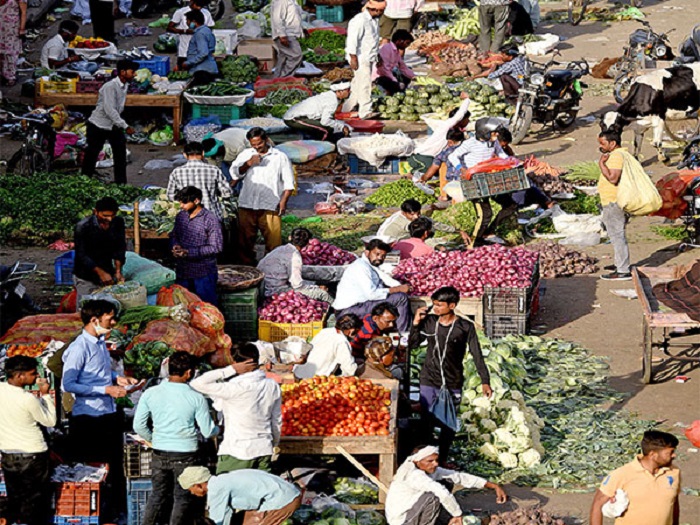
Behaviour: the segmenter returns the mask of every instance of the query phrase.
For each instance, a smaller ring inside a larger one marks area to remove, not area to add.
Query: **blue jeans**
[[[191,292],[197,295],[203,301],[214,305],[218,305],[217,287],[218,273],[214,272],[201,278],[176,278],[176,284],[183,286]]]

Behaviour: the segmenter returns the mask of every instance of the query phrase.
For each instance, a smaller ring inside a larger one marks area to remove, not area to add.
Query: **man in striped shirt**
[[[222,172],[218,167],[204,162],[204,149],[201,142],[189,142],[184,149],[184,153],[187,163],[174,169],[170,176],[167,189],[167,198],[174,201],[177,191],[188,186],[194,186],[202,191],[202,207],[210,211],[221,221],[224,217],[224,211],[221,200],[230,198],[232,194],[230,185],[226,180]]]

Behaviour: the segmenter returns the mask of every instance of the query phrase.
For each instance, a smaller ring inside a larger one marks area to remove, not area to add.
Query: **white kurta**
[[[339,104],[338,96],[332,91],[328,91],[318,95],[308,98],[291,107],[284,115],[284,120],[291,120],[295,118],[306,118],[320,121],[321,125],[331,128],[337,133],[341,133],[346,123],[333,119]]]
[[[350,344],[344,334],[331,327],[322,330],[311,340],[312,349],[305,364],[294,366],[294,375],[301,379],[317,376],[331,376],[339,367],[342,376],[353,376],[358,368],[352,355]]]
[[[344,106],[344,111],[350,111],[357,105],[360,118],[366,118],[371,112],[371,96],[372,84],[371,77],[373,66],[377,62],[379,46],[379,27],[378,20],[372,17],[368,11],[363,11],[350,20],[346,39],[346,57],[349,61],[351,55],[356,55],[358,60],[358,68],[355,72],[351,85],[351,94]]]
[[[231,175],[234,180],[244,179],[239,199],[239,207],[254,210],[260,210],[275,211],[280,203],[283,191],[294,191],[294,176],[291,161],[282,151],[271,147],[261,160],[260,164],[249,168],[243,175],[239,171],[240,167],[257,153],[254,148],[249,148],[243,151],[231,165]]]

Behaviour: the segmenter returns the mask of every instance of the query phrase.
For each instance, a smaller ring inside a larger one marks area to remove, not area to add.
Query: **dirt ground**
[[[621,406],[614,406],[611,410],[623,408],[638,413],[641,417],[660,421],[668,429],[681,436],[683,426],[700,417],[700,372],[697,365],[679,366],[678,362],[661,362],[657,364],[658,383],[645,386],[640,379],[641,364],[642,318],[640,301],[623,299],[610,293],[613,288],[632,288],[631,282],[609,283],[594,276],[544,280],[544,294],[534,328],[543,335],[578,342],[598,355],[610,357],[612,385],[630,396]],[[518,154],[531,154],[560,166],[598,158],[596,138],[599,128],[594,118],[615,106],[612,96],[589,96],[584,97],[581,114],[574,129],[562,134],[546,131],[532,135],[516,148]],[[560,45],[563,61],[583,58],[595,63],[606,57],[619,56],[630,32],[638,27],[637,23],[630,21],[613,23],[585,22],[578,27],[544,22],[538,31],[557,33],[566,39]],[[639,218],[633,220],[628,228],[632,259],[635,264],[653,266],[691,262],[697,258],[697,251],[679,252],[676,243],[664,240],[651,232],[650,226],[664,222],[659,218]],[[675,46],[700,19],[697,0],[645,0],[644,13],[657,31],[675,30],[670,39]],[[43,305],[55,304],[62,292],[53,287],[53,260],[57,254],[41,248],[15,249],[4,247],[0,249],[0,260],[4,263],[19,259],[36,262],[41,272],[27,282],[30,293]],[[513,501],[505,506],[537,503],[554,512],[587,521],[592,494],[565,494],[550,490],[509,487]],[[143,163],[153,158],[169,158],[180,150],[175,147],[160,148],[142,146],[132,148],[133,162],[129,168],[129,181],[135,185],[167,183],[168,171],[142,171]],[[700,456],[682,436],[677,461],[683,472],[683,487],[700,488]],[[700,498],[682,495],[680,524],[700,525]],[[645,166],[655,179],[672,170],[656,160],[655,153],[648,140],[644,145]],[[610,245],[600,245],[584,251],[600,258],[600,267],[611,263],[612,249]],[[472,508],[497,509],[491,495],[478,494],[467,501]],[[0,142],[0,159],[5,159],[18,145],[2,138]],[[292,201],[292,212],[309,214],[305,200]],[[542,4],[543,12],[566,7],[564,2]],[[676,383],[673,378],[681,373],[691,378],[684,384]],[[36,42],[30,58],[35,58],[43,42]],[[55,23],[46,29],[47,37],[52,36],[57,28]],[[610,84],[604,81],[590,80],[591,85]],[[148,39],[137,39],[134,44],[147,43]],[[81,32],[88,35],[90,28],[82,27]],[[16,88],[4,96],[18,94]]]

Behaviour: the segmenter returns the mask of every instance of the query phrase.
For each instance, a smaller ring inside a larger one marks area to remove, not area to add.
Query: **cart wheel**
[[[688,244],[686,243],[681,243],[678,247],[678,252],[681,253],[685,252],[686,251],[690,248]]]
[[[653,382],[652,359],[653,350],[652,339],[652,332],[649,326],[646,317],[643,322],[643,349],[642,372],[643,380],[645,384],[650,384]]]

